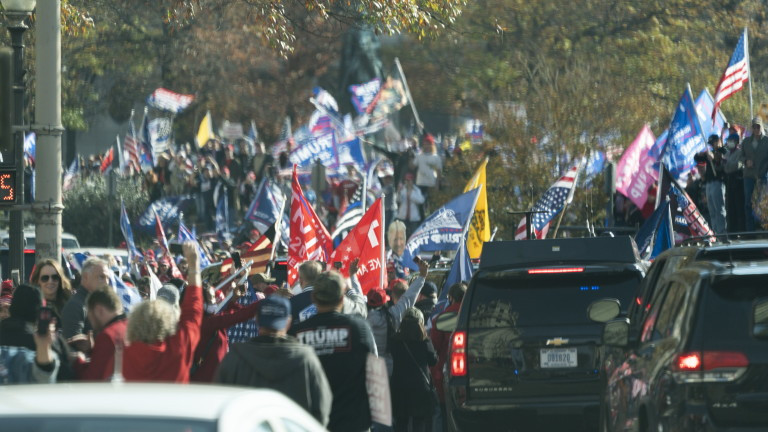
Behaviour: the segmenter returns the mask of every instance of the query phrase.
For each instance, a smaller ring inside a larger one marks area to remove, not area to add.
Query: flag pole
[[[386,252],[385,241],[387,233],[386,232],[385,205],[386,194],[382,194],[380,198],[381,201],[379,207],[380,207],[382,226],[381,225],[382,234],[382,238],[380,242],[381,256],[380,254],[381,264],[381,268],[386,268]],[[386,288],[386,272],[381,270],[380,275],[380,288]]]
[[[752,86],[752,82],[753,76],[751,72],[750,57],[749,58],[748,39],[748,34],[746,26],[744,29],[745,50],[745,54],[747,62],[747,67],[749,90],[750,119],[753,118],[753,101]]]
[[[405,92],[415,118],[420,135],[422,133],[424,128],[423,124],[420,119],[417,111],[411,94],[408,86],[406,78],[399,60],[399,58],[395,57],[395,63],[402,80]]]
[[[581,169],[582,165],[579,161],[578,167],[574,176],[573,186],[571,188],[568,196],[561,212],[560,213],[552,238],[556,238],[559,228],[562,219],[568,208],[570,203],[572,202]]]
[[[283,199],[280,210],[279,214],[279,218],[275,224],[275,234],[272,245],[272,249],[269,261],[270,263],[274,260],[277,248],[279,247],[278,239],[280,238],[280,233],[282,226],[283,218],[283,214],[285,206],[286,199]],[[270,268],[270,266],[267,266],[268,271]]]

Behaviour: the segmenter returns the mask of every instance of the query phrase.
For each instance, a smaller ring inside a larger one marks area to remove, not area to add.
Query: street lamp
[[[23,36],[28,27],[25,22],[35,8],[37,0],[0,0],[3,6],[5,15],[8,22],[7,27],[11,37],[11,43],[13,50],[13,77],[14,111],[13,120],[14,126],[23,127],[24,122],[23,114],[24,110],[25,88],[24,76],[25,72],[23,63],[24,57],[24,49]],[[21,209],[13,209],[10,216],[9,237],[9,258],[8,262],[11,270],[18,269],[20,275],[24,276],[23,248],[24,244],[23,223],[23,214]],[[15,130],[13,140],[13,151],[16,169],[16,188],[19,204],[24,205],[24,171],[23,148],[24,135],[22,130]]]

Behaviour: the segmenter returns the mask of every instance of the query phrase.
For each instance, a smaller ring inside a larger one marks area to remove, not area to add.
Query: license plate
[[[577,367],[577,348],[545,348],[540,350],[541,368],[564,368]]]

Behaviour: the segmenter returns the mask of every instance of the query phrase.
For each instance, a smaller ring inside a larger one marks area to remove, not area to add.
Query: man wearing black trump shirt
[[[371,426],[370,410],[366,385],[366,364],[369,353],[377,354],[372,333],[366,321],[357,317],[342,314],[345,281],[339,273],[333,271],[322,273],[315,282],[311,298],[317,309],[317,314],[294,326],[291,331],[301,342],[313,347],[320,360],[329,382],[333,395],[333,402],[328,427],[329,431],[368,431]]]

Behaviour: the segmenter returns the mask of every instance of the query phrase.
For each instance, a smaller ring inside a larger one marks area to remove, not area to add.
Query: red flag
[[[111,168],[113,162],[114,156],[114,147],[110,147],[109,151],[108,151],[103,159],[101,164],[100,167],[100,172],[104,174],[107,170]]]
[[[263,235],[246,250],[241,252],[241,260],[244,266],[249,261],[253,261],[249,274],[249,275],[253,275],[264,272],[271,256],[272,247],[272,243],[267,237]],[[223,261],[221,265],[220,271],[223,275],[228,272],[232,266],[233,262],[232,258],[228,258]]]
[[[333,247],[331,237],[327,230],[316,214],[314,210],[305,197],[299,183],[295,165],[294,164],[292,182],[292,192],[290,218],[290,223],[287,270],[287,283],[292,286],[298,278],[298,265],[307,260],[317,260],[327,262],[327,258],[330,254]]]
[[[342,262],[341,272],[344,276],[348,276],[349,270],[349,263],[355,258],[360,258],[357,274],[363,293],[367,294],[369,290],[380,287],[384,288],[384,277],[386,273],[384,262],[384,253],[383,206],[379,197],[363,216],[358,223],[347,235],[331,255],[331,262]]]

